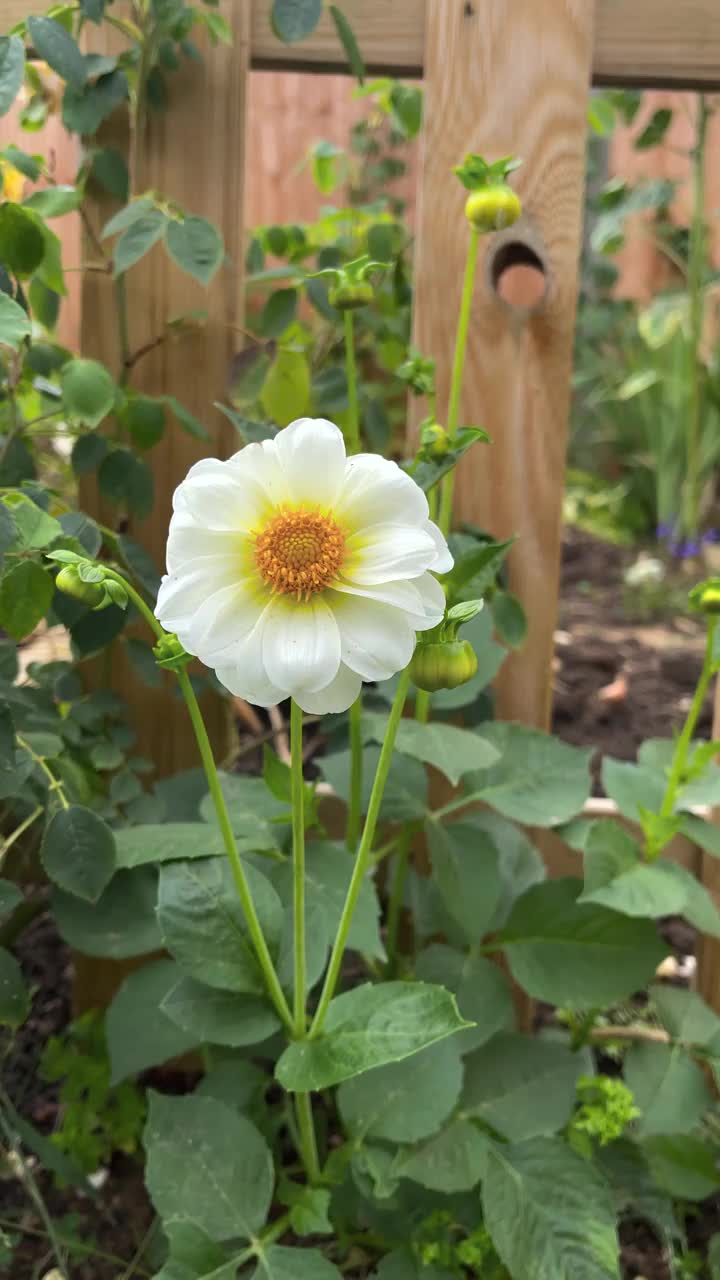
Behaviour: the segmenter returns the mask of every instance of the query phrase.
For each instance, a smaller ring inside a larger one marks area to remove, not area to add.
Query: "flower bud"
[[[521,214],[522,208],[520,200],[516,193],[505,183],[497,183],[472,191],[466,200],[465,209],[466,218],[475,229],[482,232],[490,232],[504,229],[517,221]]]
[[[175,633],[166,633],[152,649],[158,666],[164,669],[180,671],[191,661],[191,656],[187,653]]]
[[[690,591],[688,599],[691,609],[710,615],[720,614],[720,578],[715,577],[704,581],[700,583]]]
[[[438,641],[419,645],[416,649],[410,664],[410,676],[417,687],[428,692],[435,692],[442,689],[453,689],[468,682],[476,674],[478,666],[477,656],[470,642],[466,640],[455,640],[447,642]]]
[[[449,437],[444,427],[430,418],[423,425],[421,431],[421,451],[424,458],[429,459],[437,459],[446,455],[450,447]]]
[[[342,280],[331,288],[328,295],[330,305],[341,311],[356,309],[367,305],[374,300],[374,291],[370,282],[365,280],[354,282]]]
[[[56,587],[64,593],[94,608],[102,604],[105,600],[105,589],[101,583],[84,581],[80,576],[77,566],[73,564],[66,564],[60,571],[56,578]]]

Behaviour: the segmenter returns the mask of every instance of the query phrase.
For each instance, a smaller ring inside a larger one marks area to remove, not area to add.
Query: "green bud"
[[[186,651],[174,633],[166,633],[152,649],[158,666],[164,669],[179,671],[183,669],[191,660],[191,656]]]
[[[367,305],[373,301],[374,297],[373,287],[369,281],[350,282],[346,280],[342,280],[330,289],[328,296],[331,306],[342,311],[356,309]]]
[[[472,191],[465,203],[465,215],[471,226],[482,232],[491,232],[503,229],[515,223],[521,215],[522,207],[519,197],[506,183],[499,183]]]
[[[102,605],[105,600],[105,591],[102,584],[95,582],[87,582],[82,579],[76,565],[68,564],[61,569],[56,578],[56,587],[62,592],[94,608]]]
[[[450,446],[449,438],[444,427],[432,419],[427,419],[421,429],[421,453],[423,458],[428,460],[442,458],[448,453]]]
[[[456,640],[434,642],[418,645],[410,664],[410,676],[417,687],[428,692],[435,692],[442,689],[452,689],[468,682],[477,672],[478,664],[477,657],[469,641]]]
[[[720,614],[720,578],[715,577],[700,583],[690,591],[688,599],[690,607],[695,610],[706,614],[715,615]]]

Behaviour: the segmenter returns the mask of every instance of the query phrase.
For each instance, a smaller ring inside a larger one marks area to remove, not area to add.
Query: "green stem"
[[[321,1032],[330,1003],[333,997],[339,976],[344,952],[356,905],[368,867],[382,800],[392,759],[396,735],[404,706],[410,681],[409,670],[401,675],[389,718],[386,735],[382,747],[370,798],[367,815],[350,882],[317,1009],[310,1030],[310,1038],[316,1037]]]
[[[460,401],[475,274],[478,254],[480,233],[477,228],[471,227],[456,338],[446,429],[450,440],[454,440],[457,433]],[[451,524],[455,473],[453,468],[442,481],[439,522],[442,532],[447,535]]]
[[[430,707],[430,694],[427,690],[418,689],[416,694],[415,705],[415,718],[418,723],[424,724],[428,722]]]
[[[120,274],[115,281],[116,314],[118,327],[118,336],[120,348],[121,363],[118,381],[121,386],[126,385],[130,371],[130,346],[126,283],[124,274]]]
[[[186,670],[177,670],[176,674],[192,724],[234,881],[257,958],[272,1002],[281,1020],[290,1034],[294,1034],[293,1018],[278,978],[255,908],[247,878],[240,858],[212,750],[203,718],[191,681]],[[162,639],[166,634],[149,607],[139,594],[122,575],[113,570],[105,568],[106,575],[121,583],[132,602],[158,639]]]
[[[678,791],[683,783],[686,771],[688,754],[692,742],[694,731],[714,674],[715,657],[714,652],[714,639],[718,621],[717,617],[709,615],[704,662],[702,670],[683,729],[677,741],[668,779],[660,811],[660,818],[669,818],[673,813]],[[661,852],[662,848],[648,842],[646,849],[646,856],[650,861]]]
[[[0,843],[0,863],[2,861],[11,847],[24,833],[44,812],[43,807],[39,805]],[[54,789],[59,791],[61,789],[55,784]]]
[[[362,698],[360,694],[351,707],[349,717],[351,762],[350,793],[346,833],[346,845],[350,852],[354,852],[357,848],[360,834],[362,801],[363,759],[363,748],[361,718],[362,712]]]
[[[295,1095],[295,1107],[298,1127],[300,1151],[308,1178],[311,1183],[317,1183],[320,1178],[320,1169],[315,1130],[312,1112],[310,1093],[304,1092]]]
[[[304,790],[302,744],[302,711],[293,698],[290,709],[291,768],[292,836],[293,844],[294,981],[294,1033],[297,1038],[302,1038],[306,1030],[306,1016],[305,1009],[306,987],[305,888],[305,847]]]
[[[703,279],[705,267],[707,231],[705,213],[705,169],[707,129],[710,112],[704,94],[699,94],[695,143],[692,153],[692,182],[693,200],[688,263],[688,283],[690,328],[688,362],[689,366],[689,406],[687,423],[686,448],[687,452],[683,510],[684,531],[687,537],[694,537],[698,534],[700,493],[702,406],[702,384],[700,371],[703,319]]]
[[[344,311],[345,356],[348,393],[348,453],[354,454],[360,451],[359,408],[357,369],[355,356],[354,337],[354,322],[353,311],[349,308]]]
[[[35,752],[31,746],[21,734],[16,734],[16,740],[19,746],[28,752],[34,761],[46,776],[49,784],[48,788],[50,792],[55,792],[63,808],[67,810],[70,806],[64,791],[62,782],[56,778],[46,761],[42,756]]]
[[[394,872],[388,907],[386,934],[386,948],[388,956],[388,974],[395,973],[397,969],[397,944],[400,918],[404,897],[412,835],[410,830],[403,832],[403,838],[395,858]]]

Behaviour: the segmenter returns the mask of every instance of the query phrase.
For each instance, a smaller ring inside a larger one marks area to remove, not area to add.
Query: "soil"
[[[629,760],[645,738],[670,736],[683,721],[702,662],[703,626],[685,617],[631,617],[622,572],[635,554],[601,542],[577,530],[567,530],[563,550],[561,600],[556,642],[554,731],[569,742],[596,747],[595,775],[598,792],[600,763],[604,753]],[[19,1112],[44,1135],[52,1132],[57,1120],[57,1087],[39,1079],[38,1062],[46,1037],[61,1032],[71,1018],[70,958],[49,917],[41,916],[24,932],[14,949],[34,990],[32,1011],[3,1063],[3,1083]],[[54,1221],[66,1224],[94,1250],[85,1260],[75,1252],[70,1270],[73,1280],[120,1280],[132,1259],[143,1252],[152,1218],[138,1162],[117,1156],[95,1200],[68,1188],[58,1189],[35,1161],[33,1171]],[[12,1220],[21,1227],[21,1239],[7,1280],[40,1280],[55,1265],[42,1225],[19,1181],[4,1175],[0,1165],[0,1230]],[[623,1280],[670,1280],[669,1261],[646,1223],[628,1221],[621,1229]],[[709,1237],[720,1228],[720,1196],[706,1201],[688,1225],[690,1247],[702,1253]],[[692,936],[679,921],[670,923],[679,935],[672,940],[678,953],[692,949]],[[713,709],[709,698],[699,725],[700,734],[710,736]],[[159,1087],[175,1091],[188,1086],[186,1081],[164,1075]],[[134,1276],[149,1275],[155,1269],[140,1257]]]

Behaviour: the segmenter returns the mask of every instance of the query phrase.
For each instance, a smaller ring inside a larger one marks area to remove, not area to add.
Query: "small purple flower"
[[[702,539],[702,543],[715,543],[720,542],[720,530],[715,528],[711,528],[704,533]]]
[[[675,520],[666,520],[658,523],[656,527],[656,535],[658,539],[665,539],[671,537],[674,532],[675,524]]]

